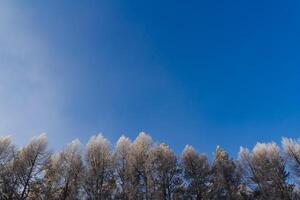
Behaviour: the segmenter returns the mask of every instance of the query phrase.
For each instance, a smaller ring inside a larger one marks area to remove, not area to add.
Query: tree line
[[[300,141],[291,139],[283,138],[281,147],[274,143],[257,143],[252,150],[241,148],[237,159],[231,158],[227,152],[218,146],[211,162],[205,154],[200,154],[191,146],[186,146],[181,155],[177,155],[165,144],[154,143],[150,136],[142,131],[133,142],[125,136],[121,136],[114,147],[110,145],[109,141],[101,135],[91,137],[85,147],[77,140],[73,141],[60,151],[55,153],[48,150],[46,134],[34,138],[24,147],[18,148],[14,145],[9,137],[0,137],[0,200],[23,200],[27,199],[42,200],[74,200],[78,199],[99,200],[119,199],[126,200],[232,200],[292,200],[300,199],[299,185],[300,169]]]

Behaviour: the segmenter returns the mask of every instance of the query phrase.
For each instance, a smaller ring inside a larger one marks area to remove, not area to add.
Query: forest
[[[74,140],[59,151],[55,152],[50,151],[47,142],[47,138],[45,134],[32,138],[26,146],[18,147],[12,142],[10,137],[0,137],[0,200],[23,200],[27,199],[42,200],[74,200],[78,199],[97,200],[122,199],[127,200],[202,200],[206,199],[217,200],[289,200],[300,199],[299,185],[300,169],[300,141],[283,137],[280,146],[273,142],[267,143],[257,143],[252,150],[241,147],[237,158],[233,159],[225,150],[218,146],[211,159],[205,154],[199,153],[191,146],[187,145],[180,155],[176,155],[167,144],[154,142],[149,134],[142,132],[133,141],[122,135],[114,146],[109,141],[101,135],[92,136],[86,145],[82,145],[79,140]]]

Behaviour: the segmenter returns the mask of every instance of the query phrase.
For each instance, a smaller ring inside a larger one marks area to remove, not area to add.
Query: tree
[[[131,143],[130,139],[124,136],[121,136],[117,142],[116,147],[115,154],[114,152],[115,166],[117,183],[119,187],[117,191],[117,195],[116,198],[125,200],[129,199],[130,187],[131,184],[130,179],[131,174],[130,173],[130,159]]]
[[[15,148],[14,147],[11,143],[11,139],[10,136],[6,136],[4,137],[0,137],[0,173],[6,165],[13,159],[14,155]]]
[[[87,194],[88,198],[92,200],[111,199],[113,198],[112,193],[115,186],[115,181],[113,175],[113,166],[114,162],[112,158],[111,151],[109,146],[109,142],[101,135],[91,137],[91,138],[86,146],[85,157],[85,177],[84,188]]]
[[[42,172],[47,161],[49,157],[49,153],[47,150],[47,139],[45,134],[44,134],[32,139],[30,143],[26,146],[17,152],[17,154],[13,164],[13,171],[17,178],[17,188],[15,191],[15,198],[21,200],[26,199],[31,196],[35,196],[37,192],[38,194],[37,188],[40,188],[42,181]]]
[[[160,144],[160,145],[153,149],[149,160],[153,170],[153,176],[152,174],[157,190],[156,188],[155,197],[158,199],[167,200],[171,200],[173,196],[173,195],[180,186],[182,182],[181,179],[181,170],[178,165],[177,159],[175,155],[166,144]]]
[[[232,159],[226,151],[217,146],[211,166],[206,155],[198,154],[193,147],[187,145],[184,149],[180,158],[165,144],[158,144],[153,142],[151,137],[142,131],[132,143],[129,138],[121,136],[113,150],[108,141],[101,135],[91,137],[82,153],[79,140],[75,140],[66,146],[62,151],[52,154],[47,150],[47,139],[45,133],[34,138],[22,148],[16,148],[11,142],[10,137],[0,137],[0,199],[7,200],[15,199],[20,200],[30,199],[39,200],[74,200],[78,199],[97,200],[122,199],[127,200],[137,199],[144,200],[202,200],[206,199],[219,200],[263,200],[267,199],[282,200],[293,200],[300,199],[299,185],[300,171],[300,141],[291,139],[283,138],[282,143],[283,151],[274,143],[257,143],[251,151],[241,147],[238,160]],[[291,177],[287,170],[292,172]]]
[[[299,184],[300,182],[300,145],[300,141],[286,138],[283,138],[282,140],[282,144],[286,159],[288,162],[288,164],[289,168],[296,178],[296,180]]]
[[[64,200],[72,200],[81,199],[80,196],[82,182],[83,172],[83,163],[81,153],[81,144],[79,140],[74,140],[59,154],[58,163],[57,161],[55,166],[58,171],[59,175],[59,199]]]
[[[210,199],[222,200],[222,199],[226,200],[237,199],[239,198],[239,189],[241,182],[241,175],[235,162],[231,159],[229,157],[228,153],[222,149],[218,146],[215,152],[215,158],[213,162],[212,167],[211,174],[212,178],[211,182]]]
[[[151,177],[152,169],[149,168],[149,153],[151,149],[153,146],[152,138],[150,136],[143,132],[141,132],[133,143],[131,147],[130,156],[130,168],[131,184],[130,193],[130,199],[143,199],[147,200],[151,198],[151,188],[152,190],[151,185]]]
[[[247,149],[241,148],[239,155],[239,160],[243,170],[244,176],[248,183],[248,187],[252,189],[254,198],[259,199],[282,199],[286,200],[291,199],[292,190],[292,186],[287,183],[288,174],[285,169],[285,164],[284,160],[280,154],[279,147],[274,143],[257,143],[251,152]]]
[[[15,186],[17,186],[16,181],[16,177],[12,170],[14,159],[16,153],[15,148],[11,143],[11,139],[9,136],[5,136],[0,138],[0,199],[12,199],[16,189]]]
[[[63,185],[62,187],[63,182],[62,171],[66,169],[62,169],[62,158],[60,154],[52,154],[45,165],[44,172],[45,170],[44,182],[43,191],[42,196],[43,194],[43,199],[48,200],[59,200],[62,195],[61,196]]]
[[[210,168],[207,157],[204,155],[200,155],[195,151],[193,147],[187,145],[183,151],[181,160],[183,167],[185,180],[187,184],[187,190],[188,196],[189,196],[194,199],[200,200],[208,198],[210,173]]]

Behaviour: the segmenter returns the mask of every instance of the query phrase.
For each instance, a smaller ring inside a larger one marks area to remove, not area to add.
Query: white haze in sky
[[[63,131],[65,124],[63,114],[61,111],[63,106],[63,95],[62,88],[58,86],[57,81],[54,76],[51,76],[51,66],[53,66],[55,58],[49,56],[47,49],[47,42],[35,32],[34,28],[30,23],[30,16],[23,9],[19,8],[8,1],[1,1],[0,4],[0,136],[9,135],[20,145],[24,144],[29,138],[42,132],[47,132],[50,142],[52,137],[61,133],[57,130]]]

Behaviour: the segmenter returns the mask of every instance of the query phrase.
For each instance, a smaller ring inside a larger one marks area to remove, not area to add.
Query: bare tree
[[[288,174],[285,169],[285,164],[284,160],[280,154],[279,147],[274,143],[257,143],[251,153],[248,149],[241,148],[239,155],[239,160],[242,166],[241,169],[243,169],[244,177],[248,183],[248,187],[252,189],[254,198],[259,199],[282,199],[286,200],[291,199],[292,186],[287,183]]]
[[[91,137],[91,138],[86,146],[85,157],[85,165],[86,163],[84,188],[87,194],[88,198],[92,200],[110,199],[114,198],[112,194],[115,187],[115,180],[113,174],[113,165],[114,163],[109,145],[109,142],[101,135]]]
[[[182,154],[182,159],[181,157],[184,173],[185,181],[187,184],[187,192],[189,197],[190,195],[190,198],[199,200],[206,199],[208,198],[210,173],[210,168],[207,157],[204,155],[200,155],[195,151],[193,147],[187,145],[184,150]]]

